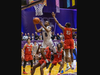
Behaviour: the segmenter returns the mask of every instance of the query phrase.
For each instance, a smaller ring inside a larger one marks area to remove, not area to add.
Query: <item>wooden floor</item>
[[[76,63],[75,61],[76,65],[74,70],[69,69],[66,73],[65,71],[63,74],[60,75],[78,75],[76,74],[77,72],[77,61]],[[23,66],[21,66],[21,75],[31,75],[30,70],[31,72],[31,66],[30,65],[26,65],[25,70],[28,74],[23,74]],[[55,66],[54,67],[51,72],[51,75],[57,75],[60,65],[58,64]],[[36,69],[34,75],[40,75],[40,67],[39,67],[37,68]],[[47,75],[49,71],[50,66],[51,68],[51,63],[48,69],[44,68],[44,75]],[[64,72],[66,68],[66,64],[64,64]]]

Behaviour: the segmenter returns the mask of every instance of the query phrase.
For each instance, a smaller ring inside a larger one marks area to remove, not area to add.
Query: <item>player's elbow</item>
[[[38,32],[38,30],[35,31]]]

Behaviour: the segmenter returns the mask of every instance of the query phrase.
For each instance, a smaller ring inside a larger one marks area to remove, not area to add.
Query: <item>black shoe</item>
[[[46,63],[46,68],[47,70],[50,64],[50,62],[48,63]]]

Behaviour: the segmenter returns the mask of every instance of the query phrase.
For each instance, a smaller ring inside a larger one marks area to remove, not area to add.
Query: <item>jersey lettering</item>
[[[46,38],[48,36],[46,32],[45,35]]]
[[[72,34],[71,33],[71,32],[67,30],[66,33],[68,35]]]

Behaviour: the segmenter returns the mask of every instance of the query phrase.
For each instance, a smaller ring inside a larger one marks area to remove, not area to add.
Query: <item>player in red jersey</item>
[[[22,59],[24,58],[23,72],[24,74],[28,74],[25,71],[26,62],[30,61],[31,62],[31,71],[33,66],[33,61],[32,60],[33,60],[33,57],[32,57],[32,48],[33,48],[32,44],[30,43],[31,42],[30,39],[27,39],[27,43],[24,46],[23,48],[22,51],[24,51],[25,50],[25,54],[23,54],[24,52],[22,52]],[[23,55],[25,56],[23,57]]]
[[[66,23],[65,26],[65,27],[61,25],[58,21],[55,16],[55,14],[56,13],[52,12],[52,15],[55,21],[59,27],[63,30],[65,42],[64,40],[64,47],[66,54],[66,59],[70,58],[69,57],[68,55],[70,54],[68,54],[70,50],[71,58],[71,68],[74,69],[73,64],[73,54],[74,44],[74,40],[72,38],[72,34],[73,32],[77,32],[77,29],[71,28],[70,29],[71,25],[70,23]],[[66,70],[64,71],[67,71],[67,67]],[[67,59],[66,62],[68,62]]]
[[[63,67],[64,55],[63,50],[61,48],[61,44],[59,44],[61,43],[57,44],[57,51],[56,49],[57,55],[54,55],[54,58],[51,66],[49,70],[49,74],[47,75],[51,75],[51,71],[54,66],[58,63],[60,66],[59,70],[57,75],[60,75],[60,72]]]
[[[34,75],[35,71],[36,68],[40,66],[40,71],[41,75],[44,75],[43,68],[47,67],[46,66],[46,60],[42,57],[44,56],[42,56],[38,63],[35,65],[34,65],[32,70],[31,75]],[[51,53],[49,46],[45,48],[44,52],[45,56],[50,63]],[[40,50],[40,44],[36,53],[37,55],[38,53],[39,48]]]

